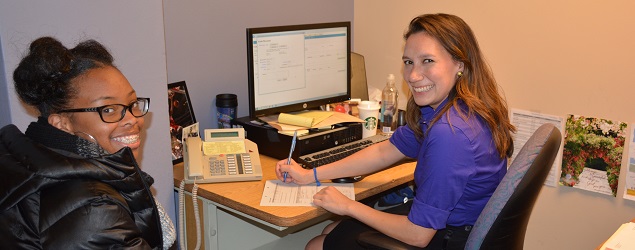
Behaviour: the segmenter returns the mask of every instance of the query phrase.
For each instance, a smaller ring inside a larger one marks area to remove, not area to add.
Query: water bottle
[[[383,134],[387,135],[391,135],[397,127],[398,92],[395,85],[395,77],[393,74],[389,74],[387,78],[386,86],[384,88],[382,94],[380,117],[381,130]]]

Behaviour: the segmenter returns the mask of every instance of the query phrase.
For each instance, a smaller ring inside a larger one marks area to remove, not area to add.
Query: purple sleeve
[[[415,155],[417,159],[417,166],[415,172],[416,194],[413,205],[408,217],[414,224],[428,228],[439,229],[445,228],[451,212],[458,204],[468,181],[475,174],[475,146],[463,132],[460,128],[450,126],[446,123],[437,123],[429,132],[426,139],[417,148]]]
[[[421,143],[417,141],[413,131],[407,126],[399,126],[393,134],[389,139],[392,144],[397,147],[399,151],[408,157],[412,158],[416,158],[418,153],[421,146]]]

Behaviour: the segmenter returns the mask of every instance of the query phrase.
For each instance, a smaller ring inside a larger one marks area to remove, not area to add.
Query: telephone
[[[262,170],[257,145],[244,137],[245,132],[243,128],[226,128],[224,129],[204,129],[204,135],[205,141],[202,141],[197,132],[184,134],[183,138],[184,178],[179,187],[179,225],[180,245],[181,249],[186,249],[185,230],[184,226],[185,218],[185,183],[193,183],[192,192],[193,205],[196,233],[196,245],[194,249],[198,250],[201,246],[201,224],[199,213],[197,195],[198,183],[205,183],[262,180]],[[198,123],[195,123],[190,130],[198,131]]]
[[[207,183],[262,180],[262,172],[257,145],[244,137],[245,132],[243,128],[226,128],[224,129],[204,129],[204,142],[200,137],[196,136],[184,138],[184,176],[186,183]]]

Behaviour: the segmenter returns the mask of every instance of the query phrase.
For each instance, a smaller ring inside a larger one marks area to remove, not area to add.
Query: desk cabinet
[[[274,170],[277,160],[261,154],[261,161],[263,172],[263,179],[259,181],[201,184],[197,191],[199,212],[201,219],[203,244],[201,249],[270,249],[281,249],[281,245],[290,244],[291,249],[302,249],[308,240],[321,233],[322,230],[335,216],[322,208],[310,207],[263,207],[259,205],[266,180],[276,179]],[[376,195],[393,188],[409,183],[413,180],[414,167],[416,163],[411,161],[406,161],[396,164],[395,166],[365,177],[362,181],[355,183],[356,200],[360,200]],[[193,205],[191,195],[192,185],[186,185],[185,191],[186,215],[186,236],[188,244],[188,249],[193,249],[196,244],[196,227],[192,209]],[[174,185],[177,190],[183,177],[183,163],[174,166]]]

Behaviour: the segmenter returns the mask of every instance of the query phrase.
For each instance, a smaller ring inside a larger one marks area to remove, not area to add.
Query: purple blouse
[[[479,116],[472,116],[466,121],[460,117],[456,109],[452,106],[430,129],[422,141],[417,140],[412,130],[407,126],[400,126],[389,140],[405,155],[418,160],[414,174],[416,190],[412,207],[408,217],[410,221],[417,225],[438,230],[444,228],[448,225],[454,226],[473,225],[489,199],[507,171],[507,158],[500,158],[488,126]],[[428,129],[429,124],[436,113],[429,105],[421,108],[422,116],[420,127],[425,134]],[[462,110],[467,110],[467,106],[463,102],[458,101]],[[438,111],[447,103],[447,99],[438,107]]]

